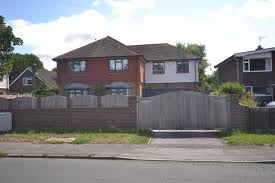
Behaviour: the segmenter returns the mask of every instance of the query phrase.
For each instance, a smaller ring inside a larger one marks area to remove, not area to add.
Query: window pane
[[[85,71],[85,61],[81,61],[80,64],[80,70],[81,72]]]
[[[250,59],[250,70],[253,71],[261,70],[265,70],[265,59]]]
[[[74,71],[73,66],[73,62],[68,62],[69,69],[72,73]]]
[[[73,65],[73,72],[80,72],[80,62],[74,62]]]
[[[244,70],[246,71],[250,70],[248,68],[249,64],[248,63],[244,63]]]
[[[122,70],[122,61],[120,60],[116,60],[116,70]]]
[[[115,70],[115,60],[110,60],[110,70]]]
[[[123,59],[123,70],[127,70],[128,68],[128,59]]]
[[[85,95],[88,95],[88,90],[84,90],[82,91],[83,93],[81,94]]]
[[[271,59],[267,58],[269,59],[266,59],[265,64],[265,70],[272,70],[271,65]]]
[[[177,72],[182,73],[188,73],[189,71],[189,62],[186,61],[182,62],[184,61],[180,62],[177,62]]]
[[[161,74],[165,73],[164,63],[162,62],[157,62],[153,63],[153,73],[157,74]]]

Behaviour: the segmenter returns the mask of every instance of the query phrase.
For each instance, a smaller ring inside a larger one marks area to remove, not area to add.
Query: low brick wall
[[[33,128],[31,129],[48,128],[56,128],[65,129],[79,128],[86,129],[111,128],[113,127],[125,129],[135,129],[137,124],[137,118],[136,101],[137,103],[136,97],[129,97],[129,103],[128,107],[114,108],[103,108],[99,107],[95,108],[75,108],[53,109],[23,109],[11,110],[13,117],[13,129],[26,129]]]

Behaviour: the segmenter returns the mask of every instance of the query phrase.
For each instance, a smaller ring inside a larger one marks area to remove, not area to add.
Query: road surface
[[[161,162],[157,161],[134,161],[112,160],[88,160],[66,159],[13,159],[5,158],[0,160],[0,183],[47,183],[51,182],[58,183],[91,183],[101,183],[105,182],[118,183],[154,183],[152,182],[165,183],[185,182],[198,183],[228,183],[236,182],[249,183],[275,183],[275,165],[269,164],[261,164],[211,163],[195,163],[173,162],[166,161]]]

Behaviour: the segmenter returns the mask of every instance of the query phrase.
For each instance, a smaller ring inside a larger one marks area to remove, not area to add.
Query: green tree
[[[57,72],[57,68],[56,67],[51,70],[53,72]]]
[[[58,94],[58,90],[56,89],[49,88],[46,84],[42,84],[41,86],[40,84],[40,87],[36,89],[36,90],[32,92],[34,96],[38,97],[38,96],[42,97],[43,96],[49,96],[56,95]]]
[[[180,43],[180,42],[175,45],[179,48],[181,48],[186,52],[190,54],[192,54],[201,58],[200,62],[199,63],[199,87],[200,91],[205,92],[208,90],[208,85],[207,80],[208,78],[205,71],[210,65],[207,60],[206,57],[206,49],[205,45],[201,44],[189,43]]]
[[[11,62],[13,66],[11,71],[9,75],[10,81],[12,81],[23,71],[28,67],[30,67],[34,64],[36,64],[36,68],[38,69],[42,69],[44,68],[43,64],[37,56],[33,54],[22,54],[16,53],[11,55],[12,60]]]
[[[14,47],[17,45],[21,45],[23,44],[23,40],[15,36],[13,33],[12,27],[6,25],[4,17],[0,15],[0,76],[2,76],[9,73],[12,69],[12,60],[11,55],[14,50]]]

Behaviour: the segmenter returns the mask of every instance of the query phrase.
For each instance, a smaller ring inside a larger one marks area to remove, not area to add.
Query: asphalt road
[[[275,165],[269,164],[249,164],[217,163],[194,163],[172,162],[129,161],[111,160],[103,160],[51,159],[0,159],[0,183],[47,183],[51,182],[58,183],[84,183],[88,182],[95,183],[109,182],[114,183],[151,183],[155,182],[162,183],[186,182],[211,183],[233,183],[241,182],[244,183],[275,183]]]

